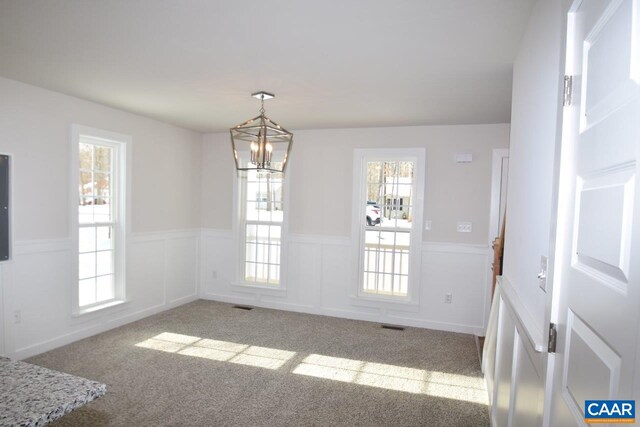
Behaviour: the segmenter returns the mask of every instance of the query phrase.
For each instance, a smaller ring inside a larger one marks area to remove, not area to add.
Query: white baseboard
[[[199,299],[197,292],[193,294],[182,297],[169,301],[166,305],[168,307],[167,309],[173,308],[182,305],[192,302],[198,299]]]
[[[354,320],[358,320],[379,323],[391,323],[405,326],[477,335],[484,329],[480,326],[466,325],[410,318],[406,318],[375,313],[370,313],[304,305],[285,302],[266,301],[255,298],[250,298],[217,294],[208,292],[201,295],[202,299],[233,304],[244,304],[263,308],[289,311],[307,314],[321,315]]]
[[[244,304],[264,308],[288,311],[311,314],[318,314],[316,308],[312,306],[303,305],[286,302],[268,301],[256,298],[249,298],[235,295],[231,296],[207,292],[201,295],[201,299],[228,303],[233,304]]]
[[[225,287],[211,286],[210,270],[217,270],[219,284],[232,280],[233,276],[229,261],[223,250],[205,259],[203,249],[204,239],[211,239],[214,245],[220,247],[228,245],[233,236],[231,230],[201,229],[187,229],[156,232],[133,233],[129,236],[131,245],[139,244],[153,253],[153,244],[165,242],[165,249],[174,241],[179,248],[181,239],[196,239],[196,290],[183,289],[177,293],[191,294],[162,302],[156,298],[142,299],[137,303],[149,307],[133,312],[129,309],[114,312],[107,316],[100,316],[99,322],[88,322],[84,325],[76,323],[70,327],[55,328],[61,335],[51,337],[33,336],[33,340],[23,340],[21,347],[16,348],[14,337],[17,330],[8,315],[21,308],[13,305],[18,295],[5,294],[2,303],[4,327],[4,350],[9,357],[23,359],[120,326],[195,300],[199,297],[205,299],[289,311],[381,323],[393,323],[407,326],[481,335],[484,327],[463,322],[475,323],[474,319],[443,317],[436,313],[428,320],[415,309],[413,315],[405,310],[398,312],[389,307],[344,307],[340,300],[322,299],[320,289],[328,283],[322,274],[348,272],[349,259],[342,263],[336,258],[325,260],[329,254],[342,254],[349,250],[350,239],[342,236],[290,235],[290,243],[298,245],[298,249],[305,250],[304,268],[311,266],[313,288],[306,289],[318,294],[315,300],[292,289],[291,295],[273,298],[265,293],[248,293],[228,292]],[[13,259],[7,267],[24,269],[38,262],[30,258],[26,263],[19,264],[25,257],[42,256],[48,257],[52,254],[73,251],[71,239],[27,241],[14,243],[17,261]],[[423,259],[429,260],[430,254],[441,257],[451,254],[456,262],[477,262],[477,256],[488,256],[487,246],[424,242],[422,246]],[[440,293],[450,292],[446,279],[438,277],[425,284],[425,292],[433,286],[443,287]],[[19,283],[13,283],[9,273],[7,283],[0,283],[4,290],[21,290]],[[158,275],[143,280],[163,280],[162,269]],[[307,274],[305,270],[299,270],[297,280]],[[63,279],[65,269],[54,272]],[[67,286],[62,279],[59,284],[61,291]],[[319,257],[314,259],[314,251],[320,249]],[[340,293],[334,294],[331,298],[340,298]],[[219,264],[207,264],[216,259]],[[142,256],[139,261],[147,259]]]
[[[288,264],[286,269],[287,293],[276,298],[271,298],[259,291],[232,285],[236,278],[235,257],[220,248],[227,244],[232,236],[228,230],[204,229],[202,236],[208,247],[216,248],[206,257],[201,259],[201,283],[200,294],[201,298],[231,303],[249,304],[261,307],[375,322],[391,323],[408,326],[479,335],[484,335],[484,322],[487,316],[489,292],[489,264],[490,250],[487,244],[464,244],[449,242],[423,242],[421,246],[419,297],[412,305],[376,301],[372,303],[351,296],[350,279],[353,264],[350,237],[336,236],[289,234],[288,241],[294,249],[288,254]],[[447,294],[453,294],[454,305],[445,305],[444,299]],[[215,280],[210,277],[215,273]]]
[[[18,349],[12,354],[6,356],[18,360],[24,359],[71,343],[136,321],[155,314],[195,301],[199,298],[195,295],[191,295],[178,299],[166,304],[162,304],[151,307],[110,320],[100,324],[70,333],[66,334],[26,347]]]
[[[50,295],[65,295],[71,286],[71,259],[74,255],[73,241],[69,238],[21,241],[14,242],[14,258],[3,266],[0,282],[0,315],[0,351],[10,358],[23,359],[120,326],[192,301],[197,299],[199,280],[199,246],[201,229],[182,229],[151,232],[129,233],[127,244],[127,255],[132,258],[127,270],[131,275],[126,295],[136,295],[136,301],[131,300],[119,307],[102,310],[80,318],[66,318],[71,315],[66,303],[51,306],[49,300],[40,297],[38,286],[47,289]],[[15,322],[12,313],[22,313],[21,321]],[[39,333],[46,322],[49,333]],[[184,271],[184,265],[189,265],[188,271]]]

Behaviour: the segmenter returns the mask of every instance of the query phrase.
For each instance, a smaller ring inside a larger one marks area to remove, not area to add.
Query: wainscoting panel
[[[322,264],[321,260],[322,256],[322,245],[292,240],[289,242],[285,266],[287,273],[285,278],[286,294],[276,297],[265,298],[266,301],[281,300],[283,297],[291,301],[297,301],[300,305],[316,310],[321,306],[322,296],[320,292],[321,288],[322,274],[321,268]]]
[[[414,305],[380,302],[365,302],[356,297],[356,287],[353,283],[354,270],[359,264],[354,258],[350,238],[335,236],[290,235],[287,242],[286,273],[285,289],[280,291],[234,285],[236,281],[236,258],[234,252],[233,235],[230,230],[209,230],[202,231],[200,267],[200,297],[214,300],[347,318],[484,335],[489,306],[486,302],[489,298],[490,286],[488,279],[490,252],[488,246],[445,243],[425,243],[422,248],[422,258],[419,303]],[[445,303],[446,293],[452,293],[452,304]]]
[[[5,281],[5,287],[10,287],[12,292],[13,307],[5,307],[9,320],[6,325],[7,329],[15,331],[12,335],[14,347],[16,351],[24,349],[35,343],[45,342],[60,333],[60,326],[69,323],[70,314],[72,310],[71,265],[71,242],[67,240],[46,242],[16,242],[16,248],[12,262],[6,265],[6,270],[11,270],[11,281]],[[47,310],[46,320],[42,317],[43,307]],[[13,317],[19,314],[19,321]]]
[[[129,245],[127,256],[127,296],[130,301],[137,305],[138,300],[154,306],[165,304],[166,275],[165,272],[165,242],[162,240],[137,240]],[[155,260],[156,264],[154,268],[149,268],[150,260]]]
[[[488,318],[488,308],[485,302],[490,291],[490,284],[486,273],[489,269],[489,256],[486,248],[466,245],[456,245],[428,244],[423,247],[422,258],[422,284],[420,301],[429,320],[457,326],[461,328],[469,326],[481,329],[477,335],[484,335],[484,327]],[[451,294],[451,303],[445,303],[445,294]]]
[[[4,355],[14,358],[22,359],[136,320],[196,299],[198,286],[198,260],[199,230],[183,230],[157,233],[135,233],[129,236],[126,254],[127,268],[126,303],[77,317],[72,316],[72,262],[75,255],[75,247],[70,239],[16,242],[13,260],[2,264],[0,283],[3,297],[2,302],[4,317]]]
[[[70,239],[15,243],[14,259],[2,265],[0,283],[2,287],[4,322],[4,354],[16,358],[24,358],[127,323],[199,298],[316,314],[468,333],[483,334],[489,307],[483,303],[489,292],[488,274],[489,250],[483,246],[424,243],[422,257],[419,303],[412,305],[381,302],[369,303],[356,298],[352,276],[358,263],[354,261],[349,238],[305,235],[290,236],[287,242],[287,255],[283,263],[285,273],[285,288],[277,290],[242,286],[236,283],[236,258],[231,230],[204,230],[135,233],[129,236],[127,250],[127,301],[120,305],[77,317],[72,317],[72,261],[76,252]],[[445,304],[445,293],[452,293],[452,304]]]
[[[527,338],[517,340],[515,352],[516,355],[514,369],[512,387],[513,401],[511,407],[510,421],[512,426],[530,427],[534,427],[542,425],[543,408],[544,398],[544,386],[545,382],[540,367],[543,358],[543,354],[534,352],[532,346],[528,344]]]
[[[515,311],[520,304],[509,300],[510,293],[501,287],[510,284],[500,280],[494,299],[492,310],[497,316],[492,316],[492,321],[487,332],[487,340],[485,341],[483,367],[488,390],[490,394],[490,407],[491,422],[493,426],[521,427],[543,425],[545,383],[548,353],[537,351],[530,338],[531,333],[526,331],[521,315]]]
[[[505,305],[500,303],[498,325],[497,344],[494,386],[494,395],[491,416],[493,425],[500,426],[507,426],[509,421],[509,409],[511,402],[514,355],[516,339],[516,330],[514,321]]]
[[[197,295],[198,257],[199,236],[195,234],[194,235],[177,237],[171,236],[165,240],[165,257],[164,262],[166,282],[165,284],[166,294],[166,298],[165,303],[175,303],[186,297]]]

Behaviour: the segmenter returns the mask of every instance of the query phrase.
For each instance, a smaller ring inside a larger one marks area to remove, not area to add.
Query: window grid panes
[[[97,143],[87,138],[81,138],[79,145],[79,178],[78,189],[79,193],[78,214],[79,229],[78,234],[78,299],[79,307],[85,307],[115,299],[115,235],[114,200],[115,193],[114,178],[114,162],[117,147]]]
[[[254,171],[247,171],[246,176],[241,179],[244,184],[242,214],[243,218],[243,278],[245,282],[266,285],[276,286],[280,284],[281,240],[283,216],[283,175],[279,173],[266,173]]]
[[[367,294],[406,297],[408,293],[409,273],[410,235],[413,219],[414,161],[368,161],[366,169],[366,213],[362,221],[363,244],[363,269],[361,291]]]

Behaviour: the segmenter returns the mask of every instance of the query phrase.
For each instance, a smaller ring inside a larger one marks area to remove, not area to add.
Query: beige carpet
[[[486,397],[473,336],[412,328],[400,331],[382,329],[379,324],[257,308],[245,312],[226,304],[208,301],[198,301],[31,358],[28,362],[106,383],[107,395],[53,422],[54,426],[145,426],[168,425],[217,426],[484,426],[489,425]]]

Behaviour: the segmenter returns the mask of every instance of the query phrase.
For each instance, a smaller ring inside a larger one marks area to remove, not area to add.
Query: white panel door
[[[567,74],[573,76],[573,100],[564,110],[556,269],[553,314],[558,323],[558,346],[555,358],[549,426],[584,425],[584,400],[589,399],[640,399],[634,393],[634,383],[640,381],[640,368],[636,354],[640,305],[640,200],[639,193],[640,118],[639,99],[640,65],[639,0],[583,0],[574,2],[569,13],[567,45]]]

